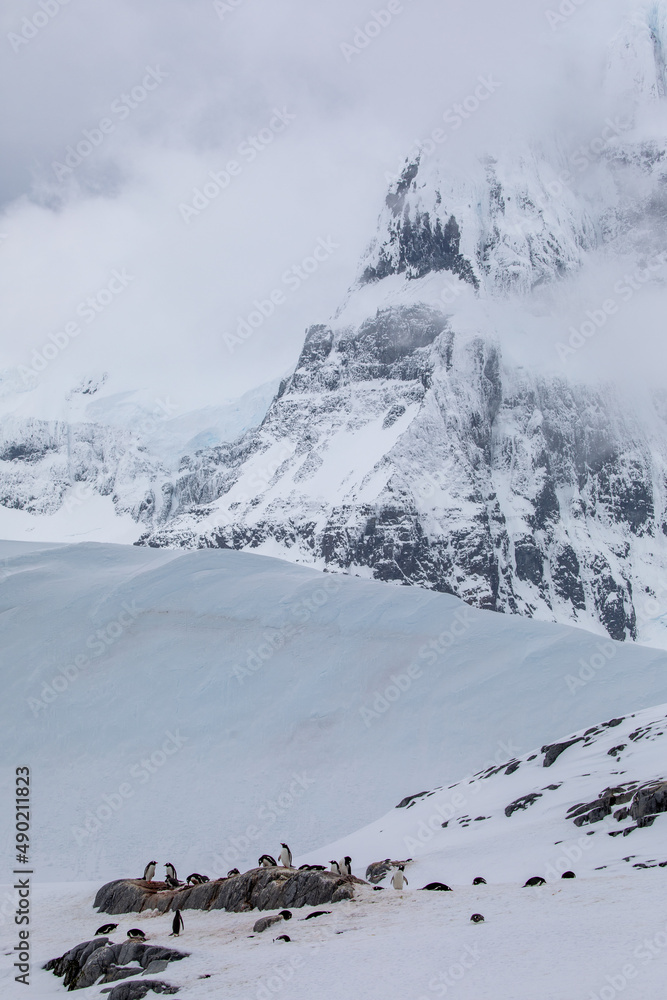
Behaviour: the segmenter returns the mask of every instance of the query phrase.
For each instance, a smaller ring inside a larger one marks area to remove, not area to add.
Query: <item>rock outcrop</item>
[[[76,946],[60,957],[50,961],[43,967],[47,971],[51,971],[58,977],[63,977],[63,985],[69,990],[83,989],[98,983],[109,983],[136,975],[140,968],[144,971],[156,971],[155,963],[169,963],[179,961],[187,957],[186,953],[163,947],[146,945],[136,941],[128,941],[112,945],[107,937],[99,937]]]
[[[231,912],[241,912],[254,909],[267,910],[316,906],[353,898],[355,886],[365,884],[353,876],[342,876],[326,871],[286,869],[281,867],[262,867],[234,876],[174,890],[163,883],[131,879],[117,880],[100,887],[93,905],[101,912],[111,914],[127,913],[155,909],[162,913],[174,909],[225,910]]]

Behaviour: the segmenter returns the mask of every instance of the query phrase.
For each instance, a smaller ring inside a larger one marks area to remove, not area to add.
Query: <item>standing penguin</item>
[[[170,863],[165,863],[165,867],[167,872],[165,881],[170,888],[178,888],[182,883],[178,879],[175,867]]]
[[[280,853],[280,862],[284,867],[288,868],[292,868],[292,854],[290,849],[288,845],[282,842],[281,847],[282,849]]]
[[[143,875],[143,879],[150,882],[154,878],[157,862],[155,861],[150,861],[145,867]]]
[[[331,867],[330,868],[330,872],[340,875],[341,873],[340,867],[338,862],[333,859],[330,863]]]
[[[175,912],[174,918],[172,924],[172,934],[169,936],[174,936],[178,937],[181,931],[184,927],[184,922],[181,913],[178,908]]]
[[[338,862],[338,866],[341,874],[344,875],[351,875],[351,856],[346,856]]]
[[[408,881],[404,874],[404,865],[399,865],[397,870],[395,871],[391,881],[394,889],[400,890],[404,889],[404,885],[408,885]]]

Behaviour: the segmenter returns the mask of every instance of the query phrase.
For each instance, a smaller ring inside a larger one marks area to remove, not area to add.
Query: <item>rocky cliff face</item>
[[[390,187],[373,240],[348,298],[331,322],[310,327],[293,374],[282,383],[261,425],[234,441],[184,455],[176,475],[126,436],[82,426],[26,427],[6,437],[0,464],[3,503],[39,512],[63,499],[65,474],[113,496],[118,510],[128,511],[145,526],[140,543],[155,546],[217,546],[251,549],[333,570],[454,593],[479,607],[582,624],[621,639],[634,638],[648,597],[666,589],[662,580],[667,561],[667,409],[657,398],[634,410],[611,388],[519,366],[503,341],[502,311],[509,303],[537,339],[536,303],[544,288],[566,288],[574,275],[581,284],[601,260],[631,261],[645,283],[660,287],[664,279],[667,144],[644,126],[664,97],[667,22],[663,5],[649,4],[612,45],[606,84],[617,97],[620,112],[583,148],[552,140],[521,144],[455,168],[445,155],[422,150]],[[41,494],[38,480],[49,467],[55,473],[49,490]]]
[[[572,385],[561,379],[538,377],[504,364],[499,346],[481,337],[456,335],[443,314],[424,305],[384,309],[355,329],[311,328],[293,376],[282,387],[260,429],[236,445],[195,456],[174,485],[173,499],[181,511],[162,528],[142,538],[149,545],[246,547],[327,568],[454,593],[473,604],[495,610],[600,625],[617,640],[636,636],[636,596],[644,594],[665,554],[665,460],[639,424],[620,411],[613,392]]]

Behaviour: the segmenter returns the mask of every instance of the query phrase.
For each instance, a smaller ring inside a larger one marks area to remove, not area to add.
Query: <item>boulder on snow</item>
[[[392,869],[397,868],[401,865],[407,865],[412,859],[407,859],[403,861],[391,860],[388,858],[382,861],[371,863],[367,866],[366,873],[366,880],[374,885],[380,882]]]
[[[162,981],[134,981],[130,983],[125,983],[112,989],[108,993],[108,1000],[143,1000],[151,990],[156,994],[172,995],[178,992],[179,988],[168,984]]]
[[[654,782],[641,787],[636,791],[629,808],[630,815],[636,820],[641,820],[658,813],[667,812],[667,782]]]
[[[202,910],[223,909],[230,912],[240,912],[254,909],[274,910],[315,906],[353,898],[355,885],[366,884],[353,876],[343,876],[326,871],[289,869],[277,866],[253,869],[245,873],[197,885],[171,889],[164,883],[147,883],[142,880],[127,879],[114,881],[102,886],[95,897],[94,906],[101,912],[112,914],[139,912],[148,909],[155,909],[162,913],[172,910],[197,909]]]
[[[80,944],[71,949],[62,956],[46,963],[43,968],[47,971],[51,971],[58,977],[64,977],[63,985],[70,990],[87,988],[98,982],[107,983],[135,975],[139,971],[137,964],[144,971],[156,961],[174,962],[187,957],[187,953],[180,952],[164,947],[146,945],[135,940],[112,945],[105,936]]]

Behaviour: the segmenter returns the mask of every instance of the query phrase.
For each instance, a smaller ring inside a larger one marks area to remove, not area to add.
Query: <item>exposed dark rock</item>
[[[411,804],[416,800],[425,796],[429,794],[427,790],[423,792],[414,794],[415,795],[408,796],[401,800],[401,802],[395,808],[405,808]]]
[[[572,819],[575,825],[579,827],[587,824],[599,822],[611,814],[613,806],[624,804],[632,799],[636,785],[636,781],[625,785],[604,789],[597,800],[583,804],[578,804],[570,808],[567,813],[567,818]],[[617,815],[619,819],[624,818],[625,813],[621,811]]]
[[[265,910],[272,909],[298,908],[306,905],[313,906],[353,898],[355,885],[364,885],[362,881],[352,876],[341,876],[327,871],[286,869],[281,867],[267,868],[261,867],[238,875],[193,886],[185,886],[176,890],[170,889],[163,883],[146,883],[142,880],[118,880],[102,886],[96,896],[94,904],[100,912],[116,914],[155,909],[161,912],[178,909],[223,909],[233,913],[255,909]]]
[[[543,762],[543,767],[550,767],[561,754],[571,746],[579,742],[583,742],[583,737],[579,737],[566,742],[543,746],[540,751],[545,754]]]
[[[660,813],[667,812],[667,782],[657,782],[641,786],[634,794],[629,810],[633,819],[638,820]]]
[[[98,982],[110,982],[136,974],[136,965],[130,970],[124,968],[132,963],[138,963],[144,971],[155,961],[175,962],[187,957],[187,953],[179,952],[168,948],[147,945],[134,941],[128,941],[116,944],[110,944],[108,938],[97,938],[92,941],[82,943],[76,946],[59,958],[51,960],[45,964],[44,969],[59,977],[64,977],[64,984],[69,990],[84,989]]]
[[[510,817],[515,812],[519,810],[524,810],[535,802],[538,798],[542,797],[541,793],[528,793],[508,805],[505,809],[505,813],[506,817]]]
[[[136,981],[129,983],[125,983],[112,989],[108,995],[108,1000],[143,1000],[151,990],[154,994],[173,995],[179,992],[179,988],[159,980],[147,981]]]

